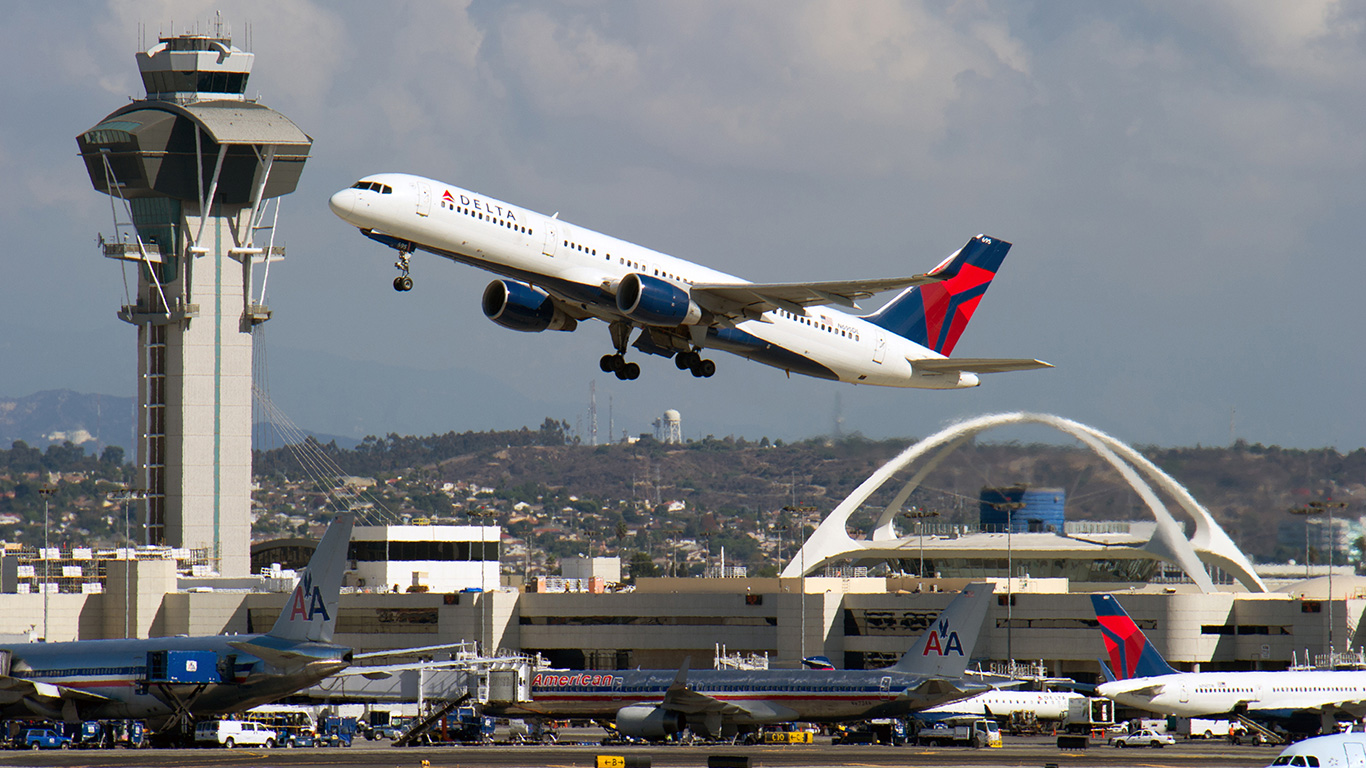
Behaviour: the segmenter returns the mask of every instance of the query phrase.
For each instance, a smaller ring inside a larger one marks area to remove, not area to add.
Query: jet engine
[[[617,712],[616,723],[619,732],[628,736],[654,741],[662,740],[683,730],[686,724],[685,718],[682,713],[648,705],[635,705],[622,708]]]
[[[528,332],[538,332],[548,330],[572,331],[576,328],[577,322],[561,310],[547,293],[527,284],[508,280],[497,280],[487,285],[481,300],[482,310],[487,317],[498,325],[514,330]]]
[[[664,326],[692,325],[700,321],[702,314],[701,310],[691,299],[688,292],[671,282],[639,273],[631,273],[622,279],[616,295],[617,308],[631,319],[647,325]]]

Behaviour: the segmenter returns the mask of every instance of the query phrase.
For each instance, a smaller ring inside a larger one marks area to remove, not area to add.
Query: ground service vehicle
[[[1160,748],[1166,745],[1175,745],[1175,739],[1172,735],[1145,728],[1128,734],[1115,736],[1110,739],[1110,744],[1118,748],[1138,746],[1149,746],[1155,748]]]
[[[1108,699],[1097,697],[1074,699],[1070,701],[1066,720],[1068,733],[1089,733],[1096,729],[1105,729],[1114,725],[1114,703]]]
[[[1177,733],[1190,739],[1207,739],[1224,738],[1233,739],[1246,736],[1248,729],[1238,722],[1225,719],[1183,718],[1177,721]]]
[[[198,723],[195,728],[195,743],[200,746],[219,745],[229,749],[239,746],[260,746],[273,749],[278,742],[278,732],[256,722],[235,720],[211,720]]]
[[[976,748],[987,747],[1000,748],[1003,744],[999,728],[995,720],[987,718],[982,718],[971,721],[956,723],[951,725],[943,724],[919,732],[916,738],[917,743],[930,746],[964,745]]]
[[[329,716],[322,718],[318,725],[317,742],[319,746],[351,746],[358,728],[356,718],[348,717]]]
[[[24,744],[25,748],[36,750],[43,749],[69,749],[72,743],[72,739],[57,731],[46,729],[29,729],[24,736]]]

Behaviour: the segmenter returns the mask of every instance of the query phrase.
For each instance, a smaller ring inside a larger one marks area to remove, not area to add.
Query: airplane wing
[[[0,703],[13,703],[26,698],[56,701],[94,702],[110,701],[108,697],[79,689],[45,683],[5,675],[0,677]]]
[[[690,286],[690,296],[702,307],[717,315],[734,319],[756,319],[765,312],[780,308],[799,314],[804,313],[804,307],[834,304],[858,310],[856,301],[887,291],[942,281],[940,277],[925,274],[909,277],[799,283],[700,283]]]
[[[722,701],[710,696],[691,690],[686,681],[689,658],[683,662],[674,681],[666,691],[661,704],[664,708],[692,715],[716,713],[722,715],[735,715],[746,711],[743,707]]]
[[[914,359],[907,358],[913,368],[927,373],[946,374],[963,372],[979,374],[1027,370],[1054,367],[1050,364],[1036,359],[951,358],[936,358]]]

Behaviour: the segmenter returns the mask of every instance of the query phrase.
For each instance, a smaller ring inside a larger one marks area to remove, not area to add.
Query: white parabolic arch
[[[1155,535],[1141,549],[1180,566],[1204,593],[1216,590],[1204,566],[1215,566],[1230,574],[1252,593],[1268,591],[1243,553],[1206,510],[1180,484],[1130,446],[1092,427],[1059,416],[1021,412],[986,415],[960,422],[918,442],[877,470],[827,516],[782,572],[783,577],[800,577],[837,560],[875,557],[907,545],[912,539],[899,537],[892,523],[908,497],[943,459],[976,434],[1005,425],[1036,424],[1052,427],[1081,441],[1119,473],[1144,502],[1156,521]],[[865,541],[855,541],[847,532],[848,518],[876,491],[902,469],[927,456],[928,460],[911,478],[882,513]],[[1176,501],[1195,523],[1194,535],[1187,541],[1181,524],[1172,517],[1153,489],[1154,484]]]

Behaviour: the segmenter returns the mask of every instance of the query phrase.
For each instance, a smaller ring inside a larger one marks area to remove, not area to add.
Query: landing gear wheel
[[[637,363],[632,362],[622,364],[616,371],[617,378],[621,380],[634,380],[639,378],[641,370]]]
[[[691,358],[692,353],[682,352],[675,355],[674,362],[676,366],[679,370],[686,370],[690,369],[692,365]]]
[[[600,369],[606,373],[612,373],[619,369],[621,357],[617,355],[607,354],[600,357]]]
[[[698,367],[701,371],[702,378],[710,378],[716,373],[716,366],[714,362],[710,360],[700,360]]]
[[[412,289],[413,281],[408,275],[400,275],[394,279],[393,286],[396,291],[405,292]]]

